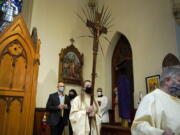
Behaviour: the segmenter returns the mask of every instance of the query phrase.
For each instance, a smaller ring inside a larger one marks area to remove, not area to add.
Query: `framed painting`
[[[156,89],[157,88],[159,88],[160,75],[153,75],[155,76],[150,76],[145,78],[146,82],[146,85],[147,93],[149,93]]]
[[[63,81],[65,83],[81,85],[83,80],[82,74],[83,60],[83,54],[80,53],[77,48],[76,49],[72,43],[71,45],[64,49],[62,49],[59,55],[59,76],[58,80],[61,81]]]

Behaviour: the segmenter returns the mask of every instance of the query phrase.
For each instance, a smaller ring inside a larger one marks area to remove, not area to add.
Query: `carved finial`
[[[75,41],[72,37],[70,40],[71,44],[72,45],[73,45]]]
[[[38,37],[37,32],[37,28],[35,27],[34,26],[32,32],[31,37],[34,43],[35,49],[36,49]]]

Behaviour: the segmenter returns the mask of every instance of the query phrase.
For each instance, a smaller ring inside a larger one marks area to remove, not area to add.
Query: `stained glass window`
[[[23,0],[11,0],[15,2],[12,2],[16,4],[16,6],[18,6],[19,12],[19,13],[22,12],[22,6]],[[7,0],[0,0],[0,7],[3,5],[1,4]]]
[[[14,17],[15,16],[16,16],[20,13],[22,12],[22,8],[23,0],[0,0],[0,32],[1,32],[13,21]]]
[[[0,0],[0,5],[3,1],[4,0]]]

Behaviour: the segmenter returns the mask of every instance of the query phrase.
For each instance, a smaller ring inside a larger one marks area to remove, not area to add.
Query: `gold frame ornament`
[[[146,85],[147,93],[149,93],[156,89],[157,88],[159,88],[160,76],[161,75],[153,75],[155,76],[150,76],[145,78],[146,82]]]
[[[80,85],[82,84],[83,78],[82,74],[83,70],[82,71],[83,63],[83,54],[80,53],[77,48],[75,48],[73,44],[74,40],[72,38],[71,41],[71,45],[64,49],[61,49],[61,51],[59,55],[59,75],[58,79],[59,81],[63,81],[65,83]]]

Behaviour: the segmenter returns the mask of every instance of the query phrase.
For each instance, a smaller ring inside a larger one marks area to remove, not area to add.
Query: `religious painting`
[[[146,77],[146,85],[147,93],[149,93],[156,89],[157,88],[159,88],[160,75],[156,75],[152,76]]]
[[[58,55],[60,56],[59,59],[59,81],[62,81],[66,83],[73,84],[81,85],[83,79],[82,75],[83,59],[83,54],[80,54],[80,53],[77,48],[76,49],[72,43],[71,45],[64,49],[62,49],[60,54]]]

